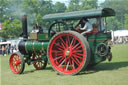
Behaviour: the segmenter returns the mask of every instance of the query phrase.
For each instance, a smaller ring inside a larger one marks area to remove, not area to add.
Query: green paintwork
[[[48,34],[38,34],[38,40],[48,40]]]
[[[45,62],[47,60],[47,56],[42,55],[42,58]]]
[[[34,41],[33,46],[34,44],[34,51],[37,52],[42,52],[42,47],[43,49],[42,43],[37,41]]]
[[[43,42],[43,47],[46,51],[47,50],[49,42]]]
[[[27,41],[26,44],[26,51],[29,52],[33,52],[33,45],[31,41]]]
[[[84,17],[91,18],[95,17],[99,17],[114,16],[115,15],[115,11],[113,9],[109,8],[106,8],[102,9],[88,10],[78,11],[70,12],[62,13],[50,14],[43,16],[43,20],[67,20],[76,19]]]
[[[49,43],[48,42],[44,42],[34,41],[27,41],[26,44],[26,49],[28,53],[42,53],[44,50],[46,53],[47,48]]]
[[[93,64],[98,63],[104,60],[101,60],[104,58],[100,56],[96,53],[96,50],[97,46],[101,43],[105,43],[107,45],[109,40],[111,39],[111,34],[107,33],[109,34],[105,33],[101,33],[97,34],[94,34],[88,37],[88,40],[91,51],[92,49],[93,58],[91,60],[91,64],[95,63]]]

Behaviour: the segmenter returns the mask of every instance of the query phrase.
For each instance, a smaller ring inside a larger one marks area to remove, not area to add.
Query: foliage
[[[22,33],[21,22],[19,19],[15,19],[11,21],[9,20],[4,20],[4,22],[2,24],[2,30],[0,32],[0,36],[6,39],[9,38],[15,38],[20,37],[18,36]]]
[[[99,0],[70,0],[70,1],[67,11],[73,11],[82,10],[95,9],[96,9],[98,5],[97,1]]]
[[[55,13],[65,12],[66,8],[65,4],[64,3],[56,2],[54,6],[54,9]]]
[[[107,18],[107,29],[110,30],[119,30],[121,28],[121,24],[118,20],[118,19],[114,17],[111,17]]]
[[[128,14],[125,14],[125,27],[128,31]]]
[[[81,0],[81,8],[82,10],[95,9],[98,7],[98,2],[97,4],[98,0]]]
[[[8,6],[10,2],[9,0],[0,0],[0,22],[4,21],[4,19],[8,19],[9,18],[7,14],[7,11],[9,14],[9,10]]]
[[[69,5],[66,11],[75,11],[80,10],[80,0],[70,0]]]
[[[104,8],[105,6],[106,8],[109,7],[109,8],[113,8],[115,10],[116,13],[116,19],[114,19],[113,21],[119,23],[119,24],[115,24],[117,28],[118,27],[117,29],[124,29],[124,25],[128,24],[128,23],[124,23],[125,21],[124,20],[127,20],[125,19],[125,14],[128,14],[128,0],[105,0],[105,2],[100,5]],[[111,21],[110,24],[111,24]],[[120,26],[119,26],[120,23]],[[120,28],[119,27],[120,27]]]
[[[47,1],[43,0],[23,0],[21,5],[20,5],[22,9],[23,12],[29,16],[29,21],[28,21],[30,25],[38,23],[39,24],[44,24],[42,25],[46,24],[42,21],[42,17],[46,14],[53,13],[53,3],[52,5],[51,0]]]

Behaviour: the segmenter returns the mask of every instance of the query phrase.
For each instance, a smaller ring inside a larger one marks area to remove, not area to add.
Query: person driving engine
[[[78,24],[76,26],[77,28],[76,29],[81,31],[79,32],[83,32],[80,34],[85,34],[92,31],[93,29],[92,24],[90,24],[87,18],[82,18]],[[81,25],[81,27],[79,27],[77,26]]]

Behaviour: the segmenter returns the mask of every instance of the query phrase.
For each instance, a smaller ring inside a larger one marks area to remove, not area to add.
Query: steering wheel
[[[62,21],[58,21],[56,22],[55,22],[51,24],[49,29],[48,32],[50,38],[58,32],[65,31],[63,30],[68,30],[68,27],[66,23]]]

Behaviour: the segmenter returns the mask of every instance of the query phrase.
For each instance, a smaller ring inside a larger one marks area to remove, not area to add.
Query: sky
[[[70,0],[52,0],[54,4],[55,3],[58,2],[62,2],[68,4]],[[99,4],[105,1],[106,0],[98,0],[98,2]]]

